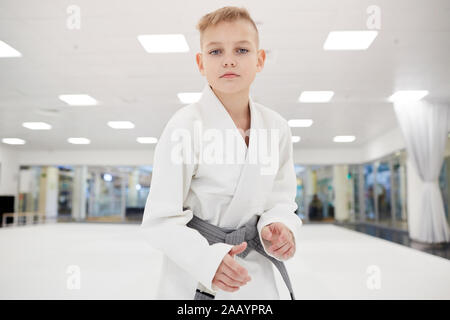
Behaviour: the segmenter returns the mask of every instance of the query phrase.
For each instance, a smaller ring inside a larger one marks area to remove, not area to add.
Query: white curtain
[[[394,102],[394,109],[406,143],[406,150],[409,157],[423,183],[419,208],[408,208],[409,237],[415,240],[428,243],[450,242],[449,229],[446,219],[441,192],[439,188],[438,179],[443,163],[448,131],[448,118],[449,106],[442,104],[429,102],[423,100],[414,102]]]

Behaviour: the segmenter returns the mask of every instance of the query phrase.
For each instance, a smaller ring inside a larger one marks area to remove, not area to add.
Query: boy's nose
[[[225,61],[224,59],[224,66],[229,66],[227,65],[235,66],[235,61],[230,59],[226,59]]]

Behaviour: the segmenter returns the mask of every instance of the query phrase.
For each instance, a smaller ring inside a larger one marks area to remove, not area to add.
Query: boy
[[[295,213],[296,178],[293,164],[291,134],[287,121],[274,111],[254,102],[249,95],[250,87],[257,73],[264,69],[265,51],[259,49],[259,39],[257,27],[245,8],[225,7],[203,16],[199,22],[201,52],[196,55],[199,72],[208,79],[200,101],[178,110],[168,122],[155,149],[153,173],[150,191],[145,208],[142,229],[144,236],[150,244],[164,253],[162,273],[157,295],[157,299],[294,299],[294,294],[283,261],[294,256],[301,221]],[[261,161],[261,153],[270,149],[270,156]],[[275,277],[280,275],[285,285],[278,285]],[[269,170],[261,162],[269,162]]]

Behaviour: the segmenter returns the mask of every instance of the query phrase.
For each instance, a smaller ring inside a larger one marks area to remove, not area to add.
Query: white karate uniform
[[[257,227],[261,241],[261,229],[272,222],[282,222],[292,231],[298,248],[297,238],[303,221],[294,213],[297,208],[295,200],[297,184],[293,161],[291,134],[287,121],[278,113],[255,102],[249,97],[251,120],[250,135],[248,148],[231,117],[210,86],[206,83],[200,101],[181,108],[171,118],[165,127],[155,149],[152,180],[141,227],[143,237],[151,246],[162,251],[164,258],[157,299],[193,299],[197,287],[216,293],[216,299],[289,299],[289,293],[283,282],[277,285],[276,276],[281,279],[279,272],[267,258],[252,250],[245,259],[235,256],[236,261],[247,269],[252,280],[233,293],[212,289],[212,279],[223,258],[233,246],[225,243],[208,244],[207,240],[196,230],[186,226],[194,214],[200,218],[220,227],[237,229],[242,226],[254,215],[261,215]],[[237,156],[246,161],[230,163],[208,163],[199,161],[202,155],[212,150],[207,148],[221,145],[209,135],[209,144],[205,143],[208,134],[200,137],[198,123],[204,132],[214,128],[218,133],[235,132]],[[186,146],[191,146],[197,161],[179,163],[172,160],[181,140],[176,140],[180,133],[189,133],[192,138],[183,140]],[[269,165],[252,160],[261,146],[266,147],[278,159]],[[270,128],[279,133],[279,139],[272,138]],[[261,129],[269,130],[265,140],[263,134]],[[278,143],[270,150],[272,141]]]

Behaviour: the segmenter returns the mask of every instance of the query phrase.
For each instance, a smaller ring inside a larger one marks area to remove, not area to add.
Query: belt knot
[[[247,242],[247,248],[241,253],[237,255],[244,259],[252,249],[252,244],[248,242],[252,240],[258,236],[257,227],[256,228],[257,217],[254,217],[254,219],[251,219],[247,224],[240,228],[231,232],[226,233],[224,241],[226,244],[237,245],[245,241]]]

